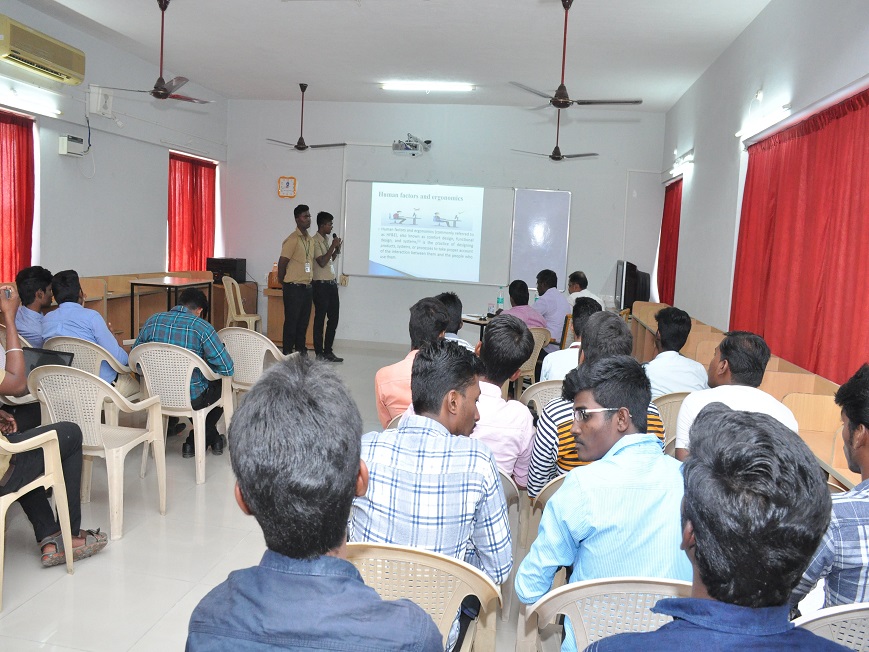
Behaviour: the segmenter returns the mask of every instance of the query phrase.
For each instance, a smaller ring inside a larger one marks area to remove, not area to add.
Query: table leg
[[[130,308],[130,338],[136,338],[137,335],[135,327],[135,285],[131,283]]]

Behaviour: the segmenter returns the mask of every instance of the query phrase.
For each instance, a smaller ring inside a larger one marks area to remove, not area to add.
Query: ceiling
[[[559,83],[564,12],[560,0],[172,0],[166,14],[165,68],[173,74],[180,74],[228,99],[299,99],[298,82],[309,82],[308,100],[536,106],[546,101],[510,85],[511,79],[551,93]],[[570,12],[566,84],[572,98],[644,98],[643,106],[625,110],[667,111],[771,0],[575,0]],[[21,0],[23,3],[157,65],[159,61],[160,13],[156,0]],[[381,90],[378,83],[390,79],[418,79],[471,82],[477,90],[467,94],[392,93]],[[146,88],[154,84],[151,79],[116,79],[101,83]]]

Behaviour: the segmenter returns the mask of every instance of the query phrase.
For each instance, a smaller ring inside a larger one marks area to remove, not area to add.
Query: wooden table
[[[162,277],[136,279],[130,281],[130,309],[131,337],[135,338],[138,333],[138,312],[137,287],[161,288],[166,290],[167,298],[167,311],[177,304],[180,291],[188,288],[207,287],[209,307],[212,303],[212,280],[194,279],[182,277],[164,276]]]
[[[822,468],[830,477],[834,478],[849,490],[855,487],[861,480],[860,475],[854,473],[847,469],[839,469],[834,467],[829,463],[819,457],[815,457]]]
[[[480,341],[482,341],[485,329],[488,324],[490,319],[481,315],[462,314],[462,322],[471,325],[478,325],[480,328]]]

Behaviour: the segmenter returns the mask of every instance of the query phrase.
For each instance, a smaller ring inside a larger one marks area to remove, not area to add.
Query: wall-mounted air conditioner
[[[32,72],[69,85],[77,85],[83,82],[85,71],[85,56],[84,52],[24,25],[0,13],[0,60],[26,69]]]

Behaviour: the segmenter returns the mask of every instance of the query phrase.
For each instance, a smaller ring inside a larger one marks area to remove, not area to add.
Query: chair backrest
[[[781,402],[792,411],[798,423],[800,436],[806,443],[815,455],[826,462],[832,463],[834,458],[838,431],[841,425],[841,408],[836,404],[833,396],[802,393],[790,393],[785,396]]]
[[[534,348],[530,357],[524,362],[520,368],[520,377],[524,377],[529,375],[533,376],[537,360],[542,349],[550,342],[551,336],[550,331],[545,328],[533,327],[529,329],[534,339]]]
[[[539,382],[532,385],[523,392],[519,398],[520,402],[527,406],[531,403],[534,403],[536,414],[541,415],[546,404],[552,400],[561,397],[563,380],[549,380]]]
[[[201,357],[186,348],[164,343],[148,343],[133,347],[129,357],[130,368],[140,368],[144,378],[148,396],[160,396],[162,407],[171,409],[192,410],[190,394],[190,383],[194,369],[198,369],[210,381],[218,378]]]
[[[869,603],[857,603],[825,608],[807,616],[799,618],[794,621],[795,625],[811,631],[817,635],[829,640],[837,642],[853,650],[866,650],[869,646]]]
[[[675,443],[678,415],[682,402],[689,392],[678,392],[662,395],[652,400],[658,409],[663,422],[666,435],[665,434],[664,448],[666,453],[673,456],[675,449]]]
[[[404,413],[397,415],[391,419],[387,425],[386,429],[393,429],[397,428],[399,423],[401,419]]]
[[[238,320],[240,314],[244,313],[241,293],[237,281],[228,275],[223,275],[222,281],[225,291],[228,308],[226,322],[228,324]]]
[[[43,348],[55,351],[60,351],[74,354],[71,367],[99,376],[101,363],[104,361],[117,371],[121,370],[121,365],[107,350],[95,343],[80,338],[64,336],[57,336],[44,341]]]
[[[218,336],[225,345],[228,353],[233,361],[234,367],[233,382],[242,385],[253,385],[267,368],[273,363],[284,359],[283,354],[269,338],[262,334],[250,329],[241,327],[228,327],[218,331]]]
[[[28,386],[31,392],[47,409],[49,421],[53,423],[67,421],[77,424],[82,430],[83,446],[104,446],[100,426],[104,401],[108,400],[117,403],[125,401],[114,388],[98,376],[76,368],[58,365],[46,365],[35,369],[28,375]]]
[[[801,373],[767,370],[764,375],[761,383],[759,389],[770,394],[780,401],[788,394],[793,393],[814,393],[815,382],[815,378],[814,374],[808,373]]]
[[[2,345],[4,349],[11,348],[7,344],[7,334],[5,325],[0,324],[0,345]],[[29,347],[31,346],[26,339],[19,334],[19,346],[25,346]]]
[[[500,589],[483,572],[464,562],[441,554],[413,548],[388,544],[364,543],[347,543],[347,558],[359,571],[366,585],[374,589],[384,600],[409,599],[421,607],[432,617],[446,641],[453,622],[463,599],[469,595],[475,595],[481,602],[481,619],[484,611],[488,613],[501,605]],[[490,605],[495,600],[497,605]]]
[[[574,341],[576,335],[573,333],[572,314],[567,314],[565,318],[560,340],[560,349],[564,349],[567,348],[568,344]]]
[[[548,593],[532,607],[531,612],[537,615],[539,628],[549,624],[557,614],[564,614],[570,621],[574,629],[577,649],[581,650],[601,638],[624,632],[645,632],[652,631],[672,620],[670,616],[654,613],[649,610],[660,599],[668,597],[691,597],[691,583],[674,580],[651,578],[623,577],[584,581],[569,584]]]
[[[527,536],[531,539],[527,542],[529,548],[535,537],[537,536],[543,512],[548,501],[562,485],[566,477],[566,473],[550,480],[541,490],[537,496],[533,498],[528,519]]]

